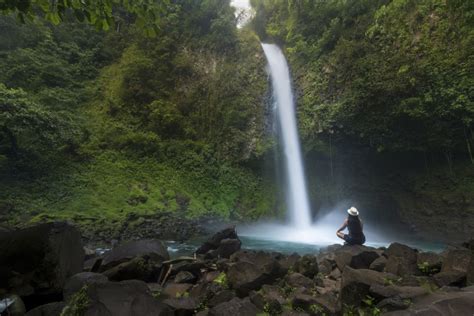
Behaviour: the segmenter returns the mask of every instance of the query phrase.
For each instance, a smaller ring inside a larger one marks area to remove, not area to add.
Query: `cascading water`
[[[281,128],[281,136],[279,140],[284,149],[287,178],[287,206],[291,224],[299,228],[308,228],[311,224],[311,214],[304,175],[304,171],[298,134],[295,113],[295,106],[290,77],[289,69],[285,58],[279,47],[273,44],[262,44],[263,49],[268,61],[271,78],[273,93],[273,99],[276,105],[277,115]]]

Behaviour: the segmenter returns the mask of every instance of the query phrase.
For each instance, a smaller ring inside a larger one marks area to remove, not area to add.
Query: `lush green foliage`
[[[474,64],[473,60],[474,42],[474,29],[472,23],[474,6],[472,1],[411,0],[323,1],[294,1],[267,0],[254,2],[258,12],[254,24],[262,37],[268,37],[284,43],[301,93],[299,112],[302,132],[307,142],[315,146],[329,134],[335,141],[351,139],[380,151],[423,152],[445,152],[448,158],[455,152],[470,153],[473,142],[474,96]]]
[[[127,0],[65,0],[61,1],[47,0],[2,0],[0,3],[0,12],[7,13],[15,13],[20,21],[24,23],[26,19],[33,20],[38,15],[44,16],[46,20],[56,25],[65,20],[69,13],[81,22],[86,21],[94,26],[99,30],[107,30],[112,27],[120,27],[124,19],[131,19],[124,13],[133,14],[135,17],[136,23],[147,35],[154,36],[159,27],[159,17],[170,4],[168,0],[135,0],[131,1]]]
[[[130,213],[143,214],[166,211],[181,212],[185,216],[219,215],[226,218],[247,219],[258,217],[273,210],[273,186],[264,182],[260,169],[267,142],[264,131],[264,98],[267,87],[263,56],[256,36],[249,30],[236,31],[234,14],[228,1],[195,1],[179,0],[162,13],[156,37],[150,38],[133,24],[122,25],[120,32],[99,33],[84,25],[69,21],[54,27],[42,22],[20,24],[10,17],[0,18],[2,28],[0,45],[0,108],[8,110],[0,114],[1,185],[0,212],[14,222],[39,221],[57,218],[72,219],[87,225],[112,225],[121,221]]]

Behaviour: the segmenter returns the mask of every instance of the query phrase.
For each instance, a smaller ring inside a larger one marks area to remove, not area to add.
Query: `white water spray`
[[[295,107],[290,78],[289,69],[285,58],[278,46],[271,44],[262,44],[263,49],[267,58],[269,66],[272,84],[274,102],[276,103],[277,117],[280,123],[282,136],[280,139],[284,148],[287,178],[287,206],[290,217],[291,224],[299,228],[308,228],[311,224],[311,215],[304,175],[304,171],[298,134],[295,113]]]

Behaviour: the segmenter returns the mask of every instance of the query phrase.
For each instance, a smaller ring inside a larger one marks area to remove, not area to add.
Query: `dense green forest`
[[[35,9],[7,8],[0,21],[0,217],[15,225],[58,218],[71,219],[81,224],[119,222],[132,213],[176,212],[187,217],[217,216],[234,220],[249,220],[282,215],[274,176],[266,166],[272,163],[275,143],[269,130],[269,92],[264,56],[258,41],[276,42],[283,47],[291,67],[298,101],[298,118],[315,212],[322,204],[323,195],[329,196],[328,204],[357,195],[357,191],[341,187],[350,183],[377,194],[382,182],[390,179],[390,201],[395,200],[403,216],[422,223],[435,212],[444,212],[439,221],[454,214],[463,219],[466,232],[473,227],[474,157],[474,2],[458,0],[361,0],[355,1],[333,0],[252,0],[255,18],[245,28],[237,28],[233,9],[228,1],[176,0],[162,3],[153,14],[159,16],[150,24],[149,19],[134,18],[130,13],[141,14],[135,9],[107,8],[100,19],[88,17],[85,8],[59,8],[57,12],[41,11],[33,22],[26,19]],[[396,172],[396,178],[377,180],[367,186],[362,184],[373,178],[381,179],[395,171],[379,164],[405,162]],[[361,169],[365,162],[376,175],[355,177],[346,170]]]
[[[123,14],[120,29],[103,33],[70,17],[56,27],[41,19],[21,24],[12,16],[1,16],[0,101],[1,217],[16,223],[63,218],[71,219],[86,224],[101,219],[122,220],[128,213],[151,214],[162,211],[181,212],[191,217],[211,214],[233,219],[254,218],[273,209],[272,183],[265,184],[260,169],[261,161],[269,142],[265,135],[265,100],[267,88],[265,61],[256,36],[249,30],[236,30],[234,12],[227,1],[175,1],[160,18],[159,33],[151,37],[136,23],[127,22]]]

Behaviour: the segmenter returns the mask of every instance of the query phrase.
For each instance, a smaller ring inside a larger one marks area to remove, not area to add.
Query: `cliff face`
[[[374,154],[360,148],[354,148],[349,145],[343,148],[334,148],[332,157],[318,153],[307,155],[307,174],[314,213],[323,213],[334,208],[342,212],[354,204],[361,212],[369,225],[390,233],[406,235],[412,233],[424,239],[444,241],[459,241],[471,237],[474,226],[474,170],[470,163],[457,163],[451,171],[445,162],[431,160],[425,161],[423,156],[398,156]]]

